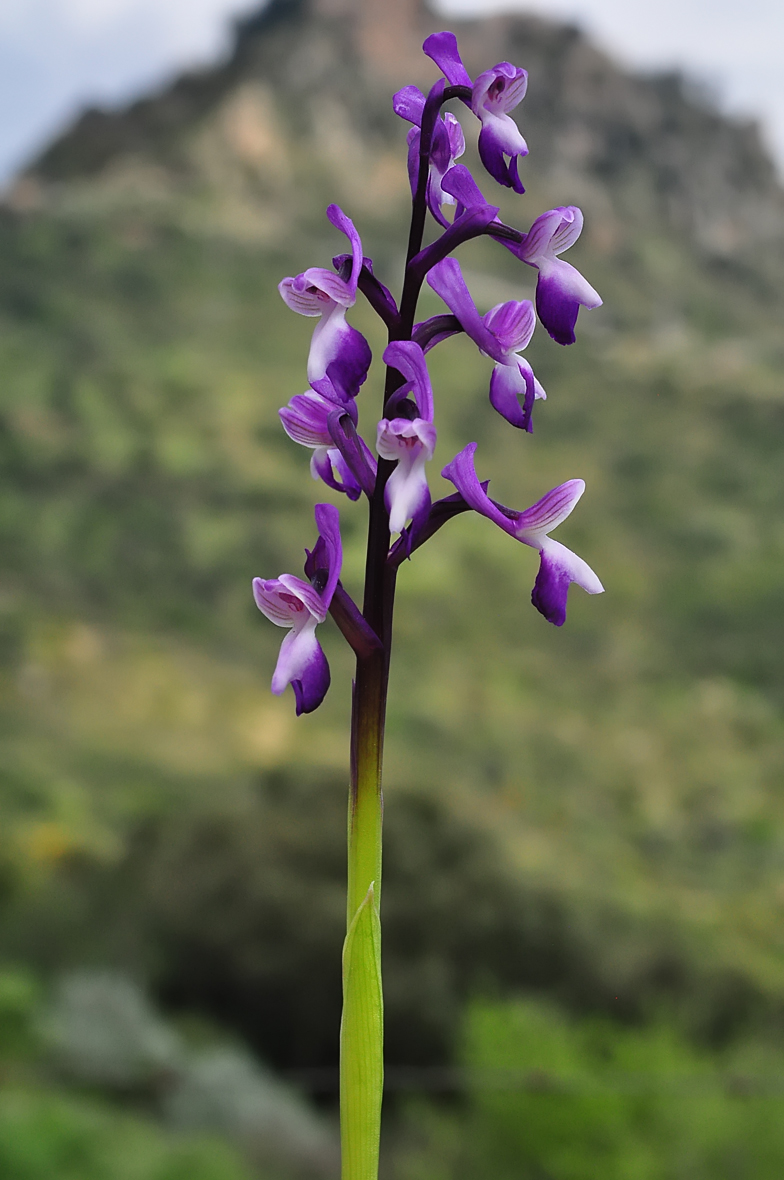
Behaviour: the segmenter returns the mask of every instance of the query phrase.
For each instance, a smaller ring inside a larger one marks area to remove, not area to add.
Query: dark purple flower
[[[534,400],[546,398],[545,391],[537,380],[528,361],[518,354],[529,344],[535,325],[535,316],[531,301],[510,301],[497,305],[481,317],[467,287],[458,261],[450,256],[432,268],[427,277],[428,283],[441,297],[479,348],[496,362],[490,382],[490,401],[494,408],[510,423],[520,429],[531,430],[531,415]]]
[[[426,197],[431,213],[442,226],[447,227],[449,223],[440,209],[443,204],[455,204],[455,198],[441,188],[441,179],[465,150],[465,140],[460,123],[454,115],[448,112],[436,119],[431,146]],[[393,97],[393,108],[399,116],[414,124],[407,137],[408,149],[408,169],[412,193],[416,194],[419,172],[420,128],[426,100],[421,91],[415,86],[406,86]]]
[[[487,517],[516,539],[540,551],[540,565],[532,595],[532,603],[548,621],[559,627],[565,622],[568,588],[574,581],[590,594],[603,593],[603,587],[595,574],[583,560],[564,546],[548,537],[548,533],[568,517],[585,489],[584,481],[577,479],[568,481],[549,492],[533,506],[521,512],[514,511],[490,499],[475,473],[474,460],[476,443],[470,443],[444,468],[442,475],[451,481],[471,508]]]
[[[574,329],[580,305],[590,309],[601,305],[603,300],[577,270],[558,256],[578,239],[583,227],[583,215],[579,207],[557,207],[539,216],[520,245],[505,243],[521,260],[539,271],[536,293],[536,306],[540,320],[552,338],[564,345],[573,343],[575,339]]]
[[[321,547],[319,565],[324,567],[324,584],[318,588],[293,575],[284,574],[273,580],[253,578],[253,591],[255,602],[264,615],[277,626],[291,628],[282,643],[271,686],[273,694],[280,695],[290,683],[295,693],[297,715],[311,712],[320,705],[330,684],[329,665],[315,634],[316,626],[325,620],[340,576],[342,557],[338,510],[333,505],[319,504],[314,508],[319,537],[314,554]]]
[[[352,267],[348,278],[344,279],[334,272],[322,267],[312,267],[295,277],[284,278],[279,285],[280,294],[289,308],[304,316],[320,318],[312,337],[307,366],[308,381],[315,387],[326,379],[331,382],[336,397],[344,401],[356,396],[365,379],[372,358],[369,346],[361,333],[347,323],[345,317],[347,309],[355,304],[363,256],[360,238],[352,222],[337,205],[330,205],[327,210],[328,219],[348,237],[352,248]]]
[[[482,163],[493,178],[501,184],[520,193],[525,192],[517,172],[517,158],[528,154],[528,148],[514,121],[508,115],[522,100],[526,92],[528,76],[525,70],[504,61],[484,72],[472,83],[460,57],[455,36],[448,31],[429,36],[423,44],[423,50],[439,66],[450,85],[471,86],[471,108],[482,124],[478,146]],[[505,155],[510,158],[507,165]]]
[[[399,370],[405,381],[388,401],[387,411],[400,411],[399,416],[382,419],[378,424],[376,450],[381,457],[398,462],[385,487],[385,501],[389,515],[389,524],[391,533],[402,533],[408,521],[413,521],[415,526],[426,517],[431,501],[425,470],[425,463],[433,457],[437,435],[433,420],[433,395],[423,351],[412,341],[391,342],[383,353],[385,363]],[[411,416],[402,416],[404,407]],[[410,392],[414,403],[406,399]]]

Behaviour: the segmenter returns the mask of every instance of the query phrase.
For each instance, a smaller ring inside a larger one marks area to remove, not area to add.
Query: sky
[[[229,48],[231,20],[258,7],[261,0],[0,0],[0,183],[6,182],[87,104],[116,104],[159,85],[179,69],[212,61]],[[468,15],[504,11],[532,11],[577,22],[623,63],[644,68],[682,67],[709,87],[729,113],[760,116],[768,143],[784,176],[784,2],[777,0],[693,0],[656,0],[655,4],[623,0],[443,0],[438,6],[445,15]]]

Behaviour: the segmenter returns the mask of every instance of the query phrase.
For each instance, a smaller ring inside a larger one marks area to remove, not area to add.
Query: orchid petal
[[[422,47],[425,54],[430,57],[442,71],[450,85],[455,85],[472,87],[473,83],[462,62],[457,45],[456,36],[451,32],[445,31],[430,35],[424,42]]]
[[[561,626],[565,623],[568,587],[574,581],[590,594],[602,593],[604,588],[595,574],[585,562],[570,550],[558,542],[547,537],[541,551],[540,565],[531,598],[533,604],[547,620],[557,626]]]
[[[454,160],[459,158],[464,154],[466,146],[464,133],[460,122],[457,117],[450,112],[445,112],[443,116],[444,124],[446,125],[450,148],[451,159]]]
[[[469,443],[462,451],[458,453],[441,472],[442,476],[453,483],[468,505],[474,510],[490,519],[510,535],[515,536],[515,513],[508,509],[503,509],[487,495],[486,486],[481,484],[475,471],[474,456],[477,447],[477,443]]]
[[[345,234],[351,244],[353,261],[351,274],[347,281],[347,285],[351,292],[354,300],[356,299],[357,284],[359,275],[363,262],[363,255],[362,246],[359,234],[350,218],[336,204],[332,204],[327,207],[326,213],[329,220],[335,227]]]
[[[313,554],[316,560],[317,570],[325,569],[327,574],[326,583],[320,591],[320,596],[325,608],[329,608],[340,576],[342,565],[342,544],[340,532],[340,511],[333,505],[322,503],[316,505],[314,513],[319,535]]]
[[[528,300],[510,301],[498,304],[484,315],[483,320],[487,327],[494,335],[503,349],[509,354],[526,348],[531,339],[535,328],[536,320],[533,304]]]
[[[576,582],[590,594],[602,593],[603,588],[597,576],[583,560],[547,535],[568,516],[583,493],[585,486],[583,480],[571,480],[550,491],[532,507],[521,512],[516,512],[490,499],[486,492],[487,485],[480,484],[474,465],[475,443],[470,443],[443,470],[442,475],[451,481],[471,508],[490,519],[511,536],[541,552],[540,567],[532,595],[533,605],[551,622],[559,626],[565,621],[567,592],[570,582]]]
[[[294,280],[304,288],[314,287],[343,308],[347,308],[353,305],[356,299],[356,287],[352,289],[349,284],[333,271],[323,267],[310,267]]]
[[[433,393],[423,349],[413,341],[393,341],[387,347],[383,355],[383,360],[387,365],[397,369],[404,378],[406,392],[413,392],[419,417],[427,422],[432,423],[434,415]]]
[[[354,420],[345,410],[334,410],[328,417],[328,430],[335,447],[339,452],[352,477],[370,499],[372,496],[377,476],[377,464],[366,443],[357,432]]]
[[[521,102],[527,90],[528,78],[527,71],[508,62],[502,62],[479,75],[473,85],[471,105],[476,115],[484,121],[487,114],[498,115],[506,114]]]
[[[542,323],[552,338],[564,345],[573,343],[575,339],[574,330],[580,305],[592,308],[600,306],[603,302],[598,294],[574,267],[560,259],[554,258],[540,264],[536,295],[537,312]]]
[[[469,169],[464,165],[456,165],[446,173],[442,181],[442,188],[455,198],[457,202],[465,208],[470,208],[488,205]]]
[[[420,128],[426,101],[425,96],[419,88],[413,85],[408,85],[397,92],[393,97],[393,109],[396,115]]]
[[[330,684],[330,674],[328,662],[315,635],[315,622],[298,631],[293,630],[283,639],[271,686],[274,695],[281,695],[287,686],[291,683],[295,696],[297,716],[312,712],[322,703]]]
[[[346,322],[344,308],[335,305],[322,318],[313,331],[307,366],[308,380],[312,386],[325,377],[329,378],[332,385],[341,401],[355,397],[366,378],[372,357],[369,345],[361,333]]]
[[[436,441],[436,428],[430,423],[419,418],[412,420],[396,418],[391,420],[383,419],[378,424],[376,449],[381,457],[391,460],[397,460],[397,466],[388,479],[385,489],[385,502],[389,515],[389,525],[391,533],[402,533],[409,520],[421,520],[430,508],[430,495],[424,464],[433,457]]]
[[[443,300],[457,318],[466,333],[478,346],[485,353],[501,364],[506,363],[506,353],[483,319],[479,314],[463,277],[459,262],[454,257],[447,257],[434,266],[427,275],[427,282],[431,287]]]
[[[321,480],[325,485],[338,492],[346,494],[350,501],[358,500],[362,491],[361,487],[339,449],[333,446],[321,446],[314,450],[311,460],[310,467],[312,478],[317,481]],[[335,473],[341,478],[337,480]]]
[[[302,445],[313,448],[332,445],[328,423],[329,415],[336,409],[335,402],[317,392],[309,391],[303,394],[294,396],[279,412],[284,429],[292,440]],[[356,423],[358,415],[355,404],[352,400],[344,409]],[[324,384],[332,385],[325,378]]]
[[[508,116],[488,118],[483,126],[478,139],[478,148],[481,161],[488,172],[498,183],[521,194],[525,191],[517,171],[517,157],[528,153],[527,146],[518,131],[516,138],[502,122],[503,118],[516,129],[516,126]],[[509,143],[519,145],[512,152],[509,148]],[[509,165],[505,160],[505,153],[511,156]]]
[[[561,253],[575,243],[580,236],[583,226],[583,213],[578,207],[557,207],[542,214],[536,219],[530,229],[520,250],[521,259],[533,265],[538,265],[540,259],[554,256]]]
[[[533,373],[527,363],[524,368],[519,362],[519,358],[515,357],[515,363],[508,365],[496,364],[491,375],[489,398],[494,409],[512,425],[519,429],[532,432],[531,415],[536,395]],[[519,399],[523,396],[522,407]]]

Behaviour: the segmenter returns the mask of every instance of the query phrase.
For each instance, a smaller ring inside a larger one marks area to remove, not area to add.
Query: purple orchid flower
[[[385,487],[385,501],[389,516],[390,533],[402,533],[410,519],[413,531],[425,519],[430,508],[431,500],[424,464],[433,457],[437,434],[433,421],[434,411],[432,390],[423,351],[414,341],[397,341],[389,344],[383,355],[385,363],[397,369],[405,380],[388,401],[387,410],[409,410],[409,415],[382,419],[378,424],[376,450],[381,457],[398,462]],[[406,401],[406,394],[413,393],[414,402]]]
[[[293,575],[284,574],[273,580],[253,578],[253,593],[256,604],[263,614],[277,626],[291,628],[282,643],[271,686],[273,694],[280,695],[290,683],[295,693],[297,715],[313,712],[321,703],[330,685],[330,671],[325,655],[315,635],[316,626],[325,620],[340,577],[342,556],[338,509],[328,504],[318,504],[314,510],[319,536],[313,555],[319,554],[321,559],[318,563],[325,571],[324,584],[318,588]]]
[[[441,180],[454,164],[455,160],[465,153],[465,140],[460,123],[453,114],[447,112],[436,120],[432,140],[426,196],[428,206],[433,216],[445,229],[449,224],[440,207],[445,204],[455,205],[455,198],[441,188]],[[416,194],[419,170],[420,129],[426,101],[425,97],[416,86],[407,86],[396,93],[393,99],[393,110],[402,118],[414,124],[408,134],[408,170],[412,194]]]
[[[347,280],[326,268],[312,267],[295,277],[284,278],[279,285],[280,294],[287,306],[300,315],[321,318],[313,332],[307,366],[308,381],[317,389],[319,382],[329,381],[336,400],[346,401],[356,396],[365,380],[372,357],[370,349],[363,335],[347,323],[345,317],[347,309],[355,304],[363,256],[361,241],[353,223],[334,203],[327,208],[328,220],[348,237],[352,248],[352,266]]]
[[[516,539],[540,551],[540,565],[532,595],[532,603],[548,621],[559,627],[565,623],[568,587],[574,581],[590,594],[603,593],[603,586],[595,574],[583,560],[560,543],[551,539],[548,534],[570,514],[585,489],[584,481],[577,479],[568,481],[552,490],[530,508],[516,512],[492,500],[479,480],[474,467],[475,443],[470,443],[444,468],[442,475],[453,483],[470,507],[491,520]]]
[[[365,487],[367,471],[375,479],[376,464],[372,454],[360,436],[356,435],[360,453],[355,457],[362,465],[362,469],[356,472],[336,444],[340,439],[336,434],[335,415],[347,414],[355,427],[358,419],[356,404],[352,398],[345,404],[337,403],[319,392],[312,390],[293,397],[279,413],[284,430],[292,440],[313,450],[310,467],[313,479],[320,479],[332,489],[346,494],[350,500],[356,501]]]
[[[466,332],[482,351],[496,361],[490,381],[490,403],[505,419],[517,428],[531,431],[531,417],[534,400],[547,398],[545,392],[536,378],[528,361],[518,354],[529,344],[535,325],[534,309],[530,301],[509,301],[497,305],[484,315],[480,316],[465,282],[458,261],[451,257],[438,263],[427,275],[427,282],[445,302]]]
[[[579,207],[556,207],[538,217],[520,245],[504,242],[517,257],[539,271],[536,293],[536,306],[540,320],[552,338],[563,345],[575,343],[574,329],[580,305],[591,309],[602,305],[602,298],[573,266],[557,257],[578,239],[583,227],[583,215]]]
[[[473,84],[461,60],[455,36],[450,32],[440,32],[427,37],[422,49],[439,66],[450,85],[471,86],[471,108],[482,124],[478,145],[480,157],[484,166],[497,182],[519,193],[525,192],[518,174],[518,158],[528,154],[528,147],[516,124],[509,114],[522,100],[526,92],[528,76],[526,71],[507,62],[502,62],[479,75]],[[505,156],[510,157],[507,165]]]

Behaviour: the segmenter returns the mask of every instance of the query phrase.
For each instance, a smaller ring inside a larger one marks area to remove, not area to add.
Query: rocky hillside
[[[231,57],[217,68],[181,77],[165,90],[119,111],[88,110],[68,133],[51,145],[17,182],[9,201],[18,207],[68,205],[100,190],[106,199],[192,200],[207,223],[227,233],[271,239],[309,211],[321,181],[356,211],[389,214],[407,194],[398,155],[403,133],[390,111],[390,89],[413,80],[425,86],[436,74],[419,50],[423,37],[444,23],[422,0],[390,5],[379,0],[273,0],[257,14],[239,23]],[[578,201],[587,208],[590,231],[603,249],[622,249],[631,228],[665,227],[715,256],[747,261],[780,254],[784,240],[784,198],[754,123],[729,119],[680,74],[641,76],[624,71],[574,28],[526,16],[506,15],[480,21],[452,21],[470,70],[504,58],[525,65],[530,75],[529,93],[519,115],[532,151],[526,170],[555,200]]]
[[[148,979],[164,1001],[231,1021],[277,1065],[304,1068],[333,1062],[339,1015],[349,657],[330,623],[323,630],[335,682],[321,710],[295,722],[291,701],[268,693],[279,635],[259,617],[248,592],[251,576],[299,570],[316,500],[331,496],[308,478],[307,457],[280,430],[276,410],[303,387],[310,325],[280,303],[277,280],[333,256],[337,241],[322,212],[336,198],[357,221],[383,280],[397,290],[405,198],[404,129],[390,114],[391,89],[436,75],[416,47],[442,20],[414,1],[278,0],[239,27],[232,57],[120,112],[89,112],[18,180],[0,214],[0,935],[9,958],[44,972],[99,961]],[[518,115],[531,147],[522,200],[505,200],[505,213],[522,226],[551,201],[584,205],[587,232],[571,253],[605,298],[604,307],[581,317],[579,345],[565,350],[537,331],[528,354],[549,395],[531,439],[509,429],[487,406],[488,361],[463,337],[432,352],[439,436],[432,478],[469,439],[477,440],[500,500],[521,507],[561,480],[584,476],[589,490],[562,535],[600,574],[608,593],[570,599],[568,627],[552,629],[528,605],[534,556],[467,513],[402,569],[388,735],[385,914],[389,1061],[445,1061],[466,995],[540,987],[572,1007],[641,1016],[666,997],[716,1036],[784,1011],[781,871],[784,864],[784,644],[782,196],[754,128],[725,119],[680,78],[631,76],[573,29],[519,16],[455,24],[471,70],[506,57],[530,69],[530,89]],[[481,241],[460,253],[481,307],[527,294],[530,277],[509,253]],[[362,508],[341,504],[348,589],[358,591],[365,523]],[[359,399],[361,426],[371,434],[379,393],[375,368]],[[362,301],[351,314],[379,356],[384,338]]]

